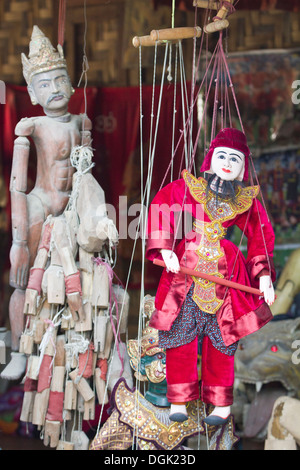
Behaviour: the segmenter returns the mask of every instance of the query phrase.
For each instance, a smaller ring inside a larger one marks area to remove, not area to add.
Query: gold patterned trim
[[[193,299],[200,309],[201,310],[212,315],[216,313],[223,303],[224,301],[217,298],[216,293],[215,284],[205,289],[201,287],[199,281],[195,278],[194,290],[193,295]]]
[[[133,393],[126,387],[125,381],[121,381],[117,387],[115,393],[115,400],[116,406],[120,414],[120,421],[135,429],[139,439],[154,442],[160,447],[169,450],[176,448],[186,438],[204,430],[200,422],[198,426],[198,416],[197,401],[189,402],[187,406],[188,420],[182,423],[169,421],[169,408],[164,408],[153,405],[144,398],[137,390]],[[201,421],[204,417],[199,409]]]
[[[198,202],[204,204],[204,210],[211,220],[225,221],[234,218],[236,215],[241,214],[246,211],[251,207],[253,199],[259,194],[259,186],[239,187],[235,199],[225,198],[219,201],[218,205],[215,204],[215,196],[213,192],[209,191],[208,195],[206,194],[207,182],[203,177],[198,179],[191,174],[187,170],[183,170],[183,178],[188,187],[193,198]]]
[[[225,238],[227,231],[227,229],[223,227],[220,221],[219,220],[211,222],[206,222],[195,220],[193,223],[193,227],[196,233],[205,234],[209,241],[211,242],[215,242],[224,238]]]
[[[189,419],[183,423],[171,422],[168,418],[169,412],[169,408],[163,408],[155,406],[150,403],[141,395],[136,391],[130,391],[123,379],[116,387],[118,392],[119,400],[115,401],[116,407],[92,442],[89,450],[124,450],[129,448],[132,444],[133,438],[132,434],[133,430],[136,437],[139,449],[144,450],[171,450],[179,448],[186,439],[191,436],[200,433],[208,438],[209,444],[209,450],[231,450],[233,446],[238,440],[234,432],[234,425],[232,415],[224,426],[210,426],[204,429],[203,421],[204,417],[212,411],[213,407],[212,405],[205,406],[200,400],[189,402],[187,408]],[[154,428],[161,431],[151,439],[147,435],[145,438],[145,430],[141,429],[140,422],[143,420],[149,420],[147,424],[153,434]],[[124,420],[125,412],[120,410],[120,399],[122,409],[126,399],[128,409],[131,401],[133,411]],[[142,419],[136,420],[139,412]],[[137,421],[138,427],[135,426]]]

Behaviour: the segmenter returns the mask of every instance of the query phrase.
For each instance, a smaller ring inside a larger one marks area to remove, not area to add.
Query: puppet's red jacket
[[[234,281],[247,286],[259,288],[259,276],[269,273],[274,283],[275,273],[273,262],[274,234],[272,226],[264,209],[257,198],[259,186],[239,188],[235,199],[219,199],[217,205],[215,194],[211,191],[207,192],[207,181],[202,178],[196,178],[184,170],[181,178],[169,184],[157,193],[149,208],[146,255],[149,260],[161,259],[160,249],[171,249],[177,254],[180,264],[189,268]],[[257,330],[272,319],[272,313],[262,297],[180,273],[174,274],[164,270],[158,288],[155,301],[156,310],[152,314],[150,325],[159,330],[169,330],[180,311],[186,295],[194,281],[193,299],[201,310],[216,315],[224,342],[228,345]],[[247,238],[247,253],[246,260],[240,249],[226,238],[227,229],[233,225],[237,226]],[[191,229],[182,238],[183,220],[193,221]]]

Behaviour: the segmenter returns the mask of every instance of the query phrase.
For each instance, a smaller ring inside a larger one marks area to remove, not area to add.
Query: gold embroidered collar
[[[207,181],[201,177],[197,179],[185,169],[182,174],[184,180],[189,189],[192,196],[196,201],[204,205],[204,209],[210,220],[214,220],[218,219],[223,221],[234,218],[237,215],[247,211],[251,207],[253,200],[259,194],[259,186],[239,187],[236,197],[233,201],[231,198],[222,198],[216,206],[215,200],[216,202],[215,194],[211,191],[206,195]]]

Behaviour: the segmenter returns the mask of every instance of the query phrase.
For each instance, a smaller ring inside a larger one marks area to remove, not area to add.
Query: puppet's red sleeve
[[[174,250],[174,247],[176,239],[176,230],[178,217],[183,213],[183,206],[187,192],[186,186],[182,178],[169,184],[159,191],[154,198],[150,206],[148,216],[147,232],[146,257],[151,261],[156,258],[161,259],[160,250],[165,249]]]
[[[236,218],[235,223],[244,232],[247,239],[247,257],[246,262],[247,268],[251,281],[251,285],[257,285],[259,277],[265,274],[269,274],[274,283],[276,276],[273,259],[273,255],[275,239],[274,230],[266,212],[258,199],[254,199],[252,206],[249,211]]]

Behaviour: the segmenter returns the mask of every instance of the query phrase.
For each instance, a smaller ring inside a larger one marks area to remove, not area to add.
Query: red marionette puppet
[[[158,287],[155,303],[156,309],[152,316],[151,326],[159,330],[160,346],[166,349],[167,398],[171,404],[170,419],[181,422],[187,419],[185,403],[199,398],[199,388],[197,364],[198,340],[202,343],[201,382],[201,400],[205,403],[214,405],[214,410],[205,420],[208,425],[220,425],[225,423],[230,414],[230,406],[233,402],[234,364],[234,353],[241,338],[256,331],[273,318],[269,306],[274,302],[274,289],[275,271],[273,265],[274,233],[267,215],[257,197],[259,186],[244,187],[242,181],[248,180],[248,157],[250,153],[244,133],[236,129],[227,128],[220,131],[212,142],[200,170],[209,174],[209,179],[195,178],[185,169],[182,173],[182,178],[171,183],[158,192],[150,206],[148,224],[148,235],[146,256],[149,260],[162,259],[166,266]],[[200,277],[187,275],[180,271],[180,266],[259,289],[262,295],[258,295],[209,281]],[[226,236],[227,230],[234,225],[238,226],[248,239],[246,260],[241,252]],[[175,216],[179,214],[193,217],[193,229],[178,241],[178,221]]]

